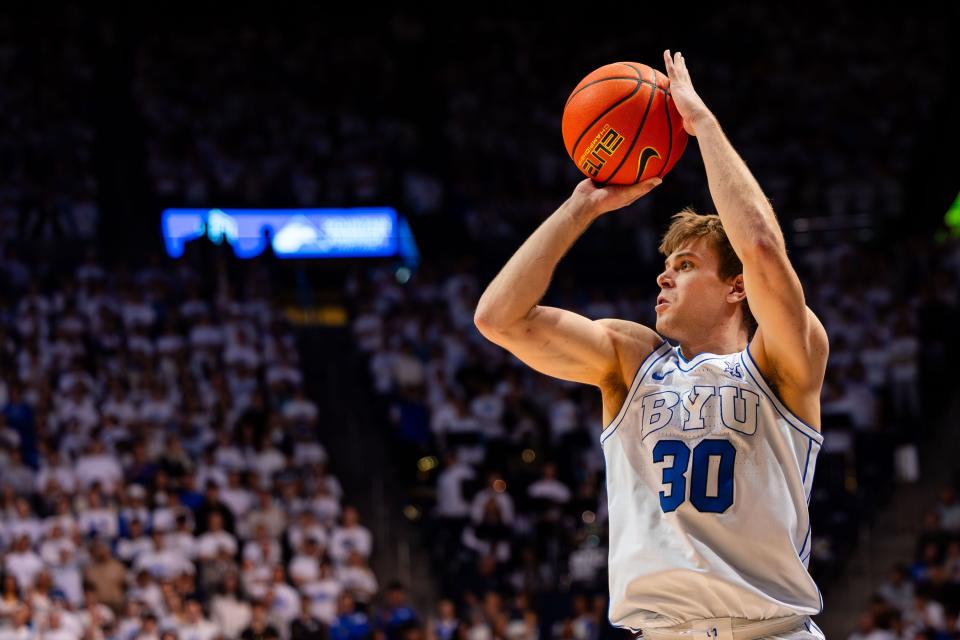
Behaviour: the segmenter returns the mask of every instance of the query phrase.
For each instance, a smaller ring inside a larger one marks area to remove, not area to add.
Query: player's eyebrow
[[[688,256],[697,257],[697,253],[690,251],[682,251],[672,256],[673,259],[677,259],[681,257]],[[670,258],[667,258],[664,263],[665,268],[669,264]]]

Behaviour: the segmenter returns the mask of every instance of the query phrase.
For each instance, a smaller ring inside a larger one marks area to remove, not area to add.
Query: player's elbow
[[[490,311],[486,308],[482,306],[478,306],[474,314],[474,324],[481,334],[485,334],[493,330],[495,323],[495,319]]]
[[[478,309],[474,315],[474,324],[480,334],[489,340],[496,342],[496,336],[501,335],[505,329],[505,324],[502,319],[496,317],[494,314]]]
[[[777,230],[770,229],[760,231],[753,234],[751,240],[748,250],[751,254],[759,259],[769,259],[772,257],[780,257],[786,255],[786,249],[785,242],[781,234]]]
[[[479,304],[474,314],[474,324],[483,336],[487,336],[498,333],[504,333],[511,327],[515,326],[523,318],[508,318],[497,312],[496,307],[489,305]]]

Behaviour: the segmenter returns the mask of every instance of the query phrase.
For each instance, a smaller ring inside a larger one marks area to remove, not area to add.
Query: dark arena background
[[[821,404],[824,439],[810,504],[813,531],[809,564],[825,603],[816,620],[830,639],[904,640],[960,638],[960,552],[958,338],[960,327],[959,5],[834,3],[786,8],[772,2],[753,5],[562,11],[485,18],[447,10],[427,16],[359,7],[338,15],[316,5],[132,7],[115,14],[77,4],[1,10],[0,42],[0,640],[419,640],[595,640],[630,636],[608,623],[607,512],[599,392],[537,373],[477,333],[473,316],[481,292],[521,243],[570,193],[582,176],[564,150],[560,125],[565,100],[580,78],[603,64],[630,59],[663,70],[662,50],[683,50],[696,88],[773,203],[809,305],[828,328],[830,356]],[[713,210],[695,138],[675,168],[649,197],[598,219],[561,261],[543,302],[594,318],[619,317],[654,326],[660,239],[671,214],[688,205]]]

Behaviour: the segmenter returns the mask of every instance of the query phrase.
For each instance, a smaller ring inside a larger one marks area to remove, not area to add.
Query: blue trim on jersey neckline
[[[727,354],[716,354],[708,352],[704,352],[696,355],[692,359],[688,360],[683,356],[680,345],[675,345],[672,350],[678,355],[678,361],[677,365],[679,370],[686,373],[691,371],[703,363],[711,360],[727,358],[731,356],[736,356],[743,352],[735,352]],[[693,365],[688,368],[684,368],[681,364],[688,364]],[[713,356],[711,357],[703,357],[705,356]]]

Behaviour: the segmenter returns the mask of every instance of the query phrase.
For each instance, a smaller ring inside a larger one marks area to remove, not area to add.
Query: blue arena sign
[[[174,258],[181,257],[188,242],[204,237],[217,244],[228,243],[239,258],[250,258],[260,255],[269,244],[279,258],[343,258],[400,256],[408,263],[417,263],[417,250],[407,222],[391,207],[373,208],[325,209],[183,209],[179,208],[167,209],[162,213],[162,231],[167,253]]]

